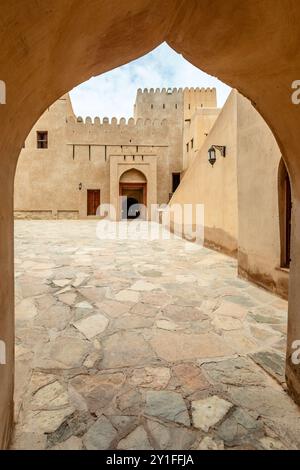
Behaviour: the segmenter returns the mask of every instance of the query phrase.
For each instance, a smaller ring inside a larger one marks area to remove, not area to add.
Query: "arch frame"
[[[72,88],[85,80],[142,56],[164,41],[193,64],[233,87],[250,100],[268,124],[276,139],[290,174],[294,203],[293,211],[289,303],[287,365],[286,370],[288,388],[295,400],[300,403],[300,366],[292,363],[293,343],[300,338],[300,235],[300,153],[298,139],[300,108],[291,102],[291,84],[300,77],[300,4],[299,0],[263,1],[250,0],[241,4],[240,0],[190,0],[186,1],[178,0],[115,0],[115,7],[111,9],[111,1],[49,0],[40,4],[37,10],[35,0],[18,1],[1,4],[0,37],[1,42],[0,59],[1,80],[6,82],[6,104],[0,107],[0,221],[0,273],[2,281],[0,288],[0,331],[7,347],[7,364],[0,367],[0,448],[8,445],[13,420],[14,352],[13,186],[16,163],[24,141],[30,130],[41,114],[57,99]]]

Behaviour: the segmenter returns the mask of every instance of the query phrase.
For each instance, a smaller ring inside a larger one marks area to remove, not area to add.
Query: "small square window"
[[[37,148],[40,149],[47,149],[48,147],[48,132],[46,131],[37,131]]]

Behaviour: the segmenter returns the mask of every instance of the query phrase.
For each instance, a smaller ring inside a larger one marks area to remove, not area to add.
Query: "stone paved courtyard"
[[[300,410],[285,393],[284,374],[285,334],[288,303],[236,277],[236,260],[204,248],[200,249],[180,239],[154,241],[138,240],[99,240],[96,236],[97,221],[16,221],[16,351],[15,436],[11,447],[18,449],[246,449],[300,449]]]

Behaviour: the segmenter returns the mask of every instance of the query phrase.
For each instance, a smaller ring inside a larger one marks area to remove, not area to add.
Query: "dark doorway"
[[[127,219],[135,219],[139,217],[140,215],[139,201],[135,198],[131,197],[129,197],[125,199],[125,203],[126,205],[125,210],[127,215]]]
[[[292,207],[291,190],[290,179],[288,174],[287,169],[283,160],[281,160],[279,168],[279,205],[280,227],[281,249],[281,267],[289,268],[291,259],[291,221]]]
[[[179,185],[180,183],[180,173],[172,173],[172,193],[174,193]]]
[[[96,215],[97,210],[100,205],[100,190],[98,189],[88,189],[87,192],[87,216]]]
[[[120,183],[120,195],[122,198],[122,208],[121,219],[135,219],[139,217],[143,218],[145,217],[146,197],[147,186],[146,183]]]

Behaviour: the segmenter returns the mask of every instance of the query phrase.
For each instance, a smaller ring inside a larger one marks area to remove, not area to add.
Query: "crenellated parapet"
[[[214,93],[216,89],[214,88],[206,87],[208,88],[202,87],[192,87],[178,88],[174,87],[176,88],[155,88],[157,89],[152,88],[148,89],[148,88],[141,89],[140,87],[137,91],[137,95],[145,94],[154,95],[166,95],[179,94],[184,92],[197,93]]]
[[[124,116],[119,119],[113,116],[110,120],[107,116],[102,118],[96,116],[93,120],[91,117],[86,117],[85,119],[80,116],[76,117],[70,115],[67,119],[67,123],[73,127],[79,128],[81,129],[85,127],[90,128],[90,127],[97,128],[107,129],[109,128],[113,129],[130,128],[137,128],[139,129],[145,127],[159,128],[168,126],[168,122],[167,119],[152,119],[154,120],[138,118],[136,121],[133,117],[126,119]]]

